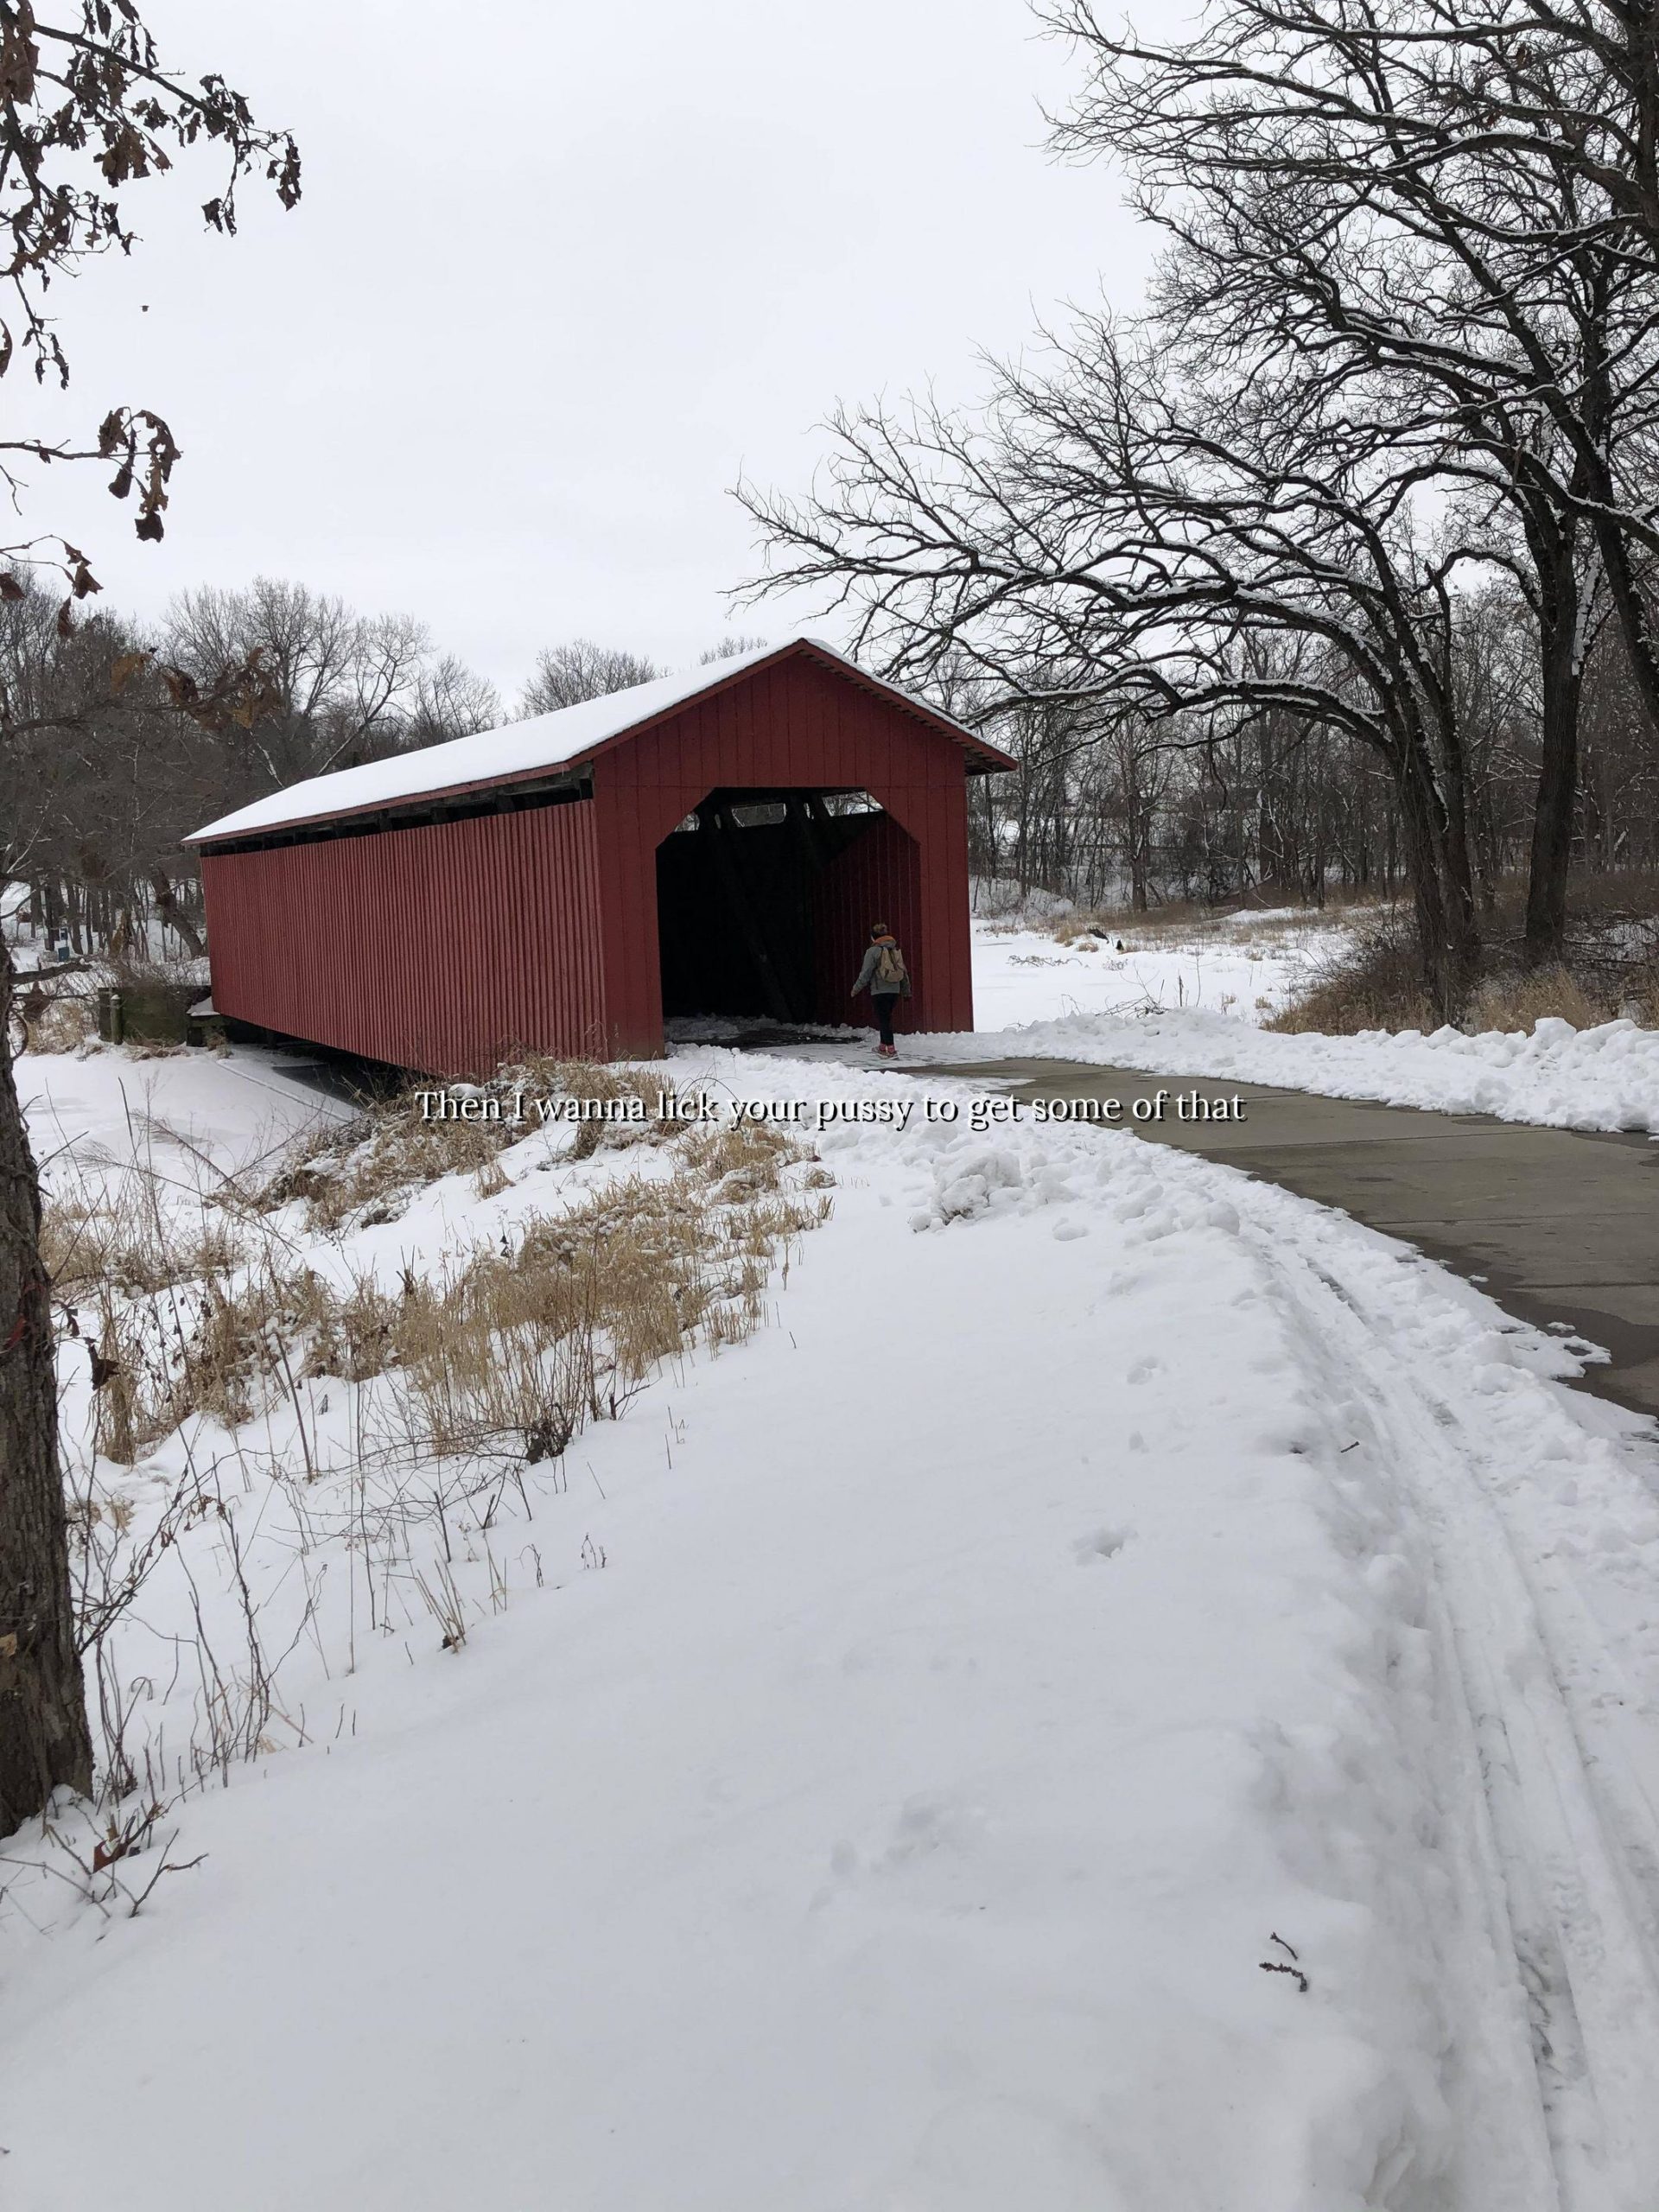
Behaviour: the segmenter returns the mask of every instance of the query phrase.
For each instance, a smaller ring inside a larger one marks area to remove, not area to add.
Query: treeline
[[[179,595],[159,623],[145,629],[109,612],[60,620],[60,594],[22,571],[7,572],[0,601],[0,886],[24,886],[17,916],[25,929],[82,953],[201,950],[200,885],[182,838],[206,822],[296,780],[453,739],[639,683],[661,672],[644,656],[577,640],[543,650],[519,698],[505,703],[493,684],[435,645],[424,625],[404,614],[368,616],[297,582],[260,578],[245,590],[209,587]],[[711,649],[711,659],[759,641],[738,639]]]
[[[0,879],[29,887],[27,913],[37,930],[81,951],[157,949],[157,924],[188,950],[200,950],[200,906],[193,867],[180,841],[204,822],[289,782],[469,733],[505,719],[494,687],[434,645],[423,625],[404,615],[367,617],[299,583],[261,579],[246,589],[206,588],[181,594],[151,631],[106,612],[60,623],[58,593],[22,573],[0,603]],[[199,711],[217,693],[222,712]]]
[[[954,697],[993,734],[1039,732],[1038,752],[1071,756],[1064,798],[1027,775],[1027,845],[1098,848],[1131,878],[1236,886],[1243,872],[1404,878],[1414,912],[1425,989],[1445,1014],[1465,1003],[1488,957],[1483,890],[1506,865],[1523,869],[1527,962],[1561,957],[1573,861],[1650,856],[1659,664],[1653,595],[1659,563],[1659,97],[1651,10],[1587,0],[1568,11],[1532,1],[1219,0],[1189,35],[1164,47],[1108,26],[1089,0],[1046,0],[1038,11],[1076,53],[1082,89],[1054,138],[1072,160],[1109,160],[1162,244],[1143,314],[1084,313],[994,375],[984,406],[955,412],[931,401],[839,410],[828,462],[805,499],[745,490],[769,556],[752,591],[813,589],[853,613],[855,650]]]
[[[1025,896],[1040,891],[1090,906],[1122,904],[1143,911],[1171,900],[1217,903],[1248,897],[1320,905],[1330,893],[1395,896],[1409,888],[1399,793],[1385,764],[1343,730],[1279,708],[1183,734],[1147,716],[1101,717],[1087,708],[1039,697],[991,715],[987,730],[1020,764],[1015,775],[977,779],[969,786],[973,873]],[[1479,913],[1492,915],[1506,887],[1527,878],[1543,749],[1540,704],[1531,675],[1531,619],[1519,594],[1496,587],[1465,601],[1453,642],[1453,680],[1462,697],[1471,863]],[[1573,816],[1571,866],[1577,875],[1659,870],[1659,751],[1616,632],[1604,628],[1589,650],[1580,720],[1580,766]],[[935,684],[963,709],[969,685]]]

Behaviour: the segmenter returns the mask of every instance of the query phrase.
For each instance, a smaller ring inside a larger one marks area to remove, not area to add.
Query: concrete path
[[[937,1071],[1005,1084],[1030,1097],[1122,1100],[1124,1125],[1149,1139],[1201,1153],[1331,1206],[1414,1245],[1478,1284],[1516,1317],[1559,1333],[1575,1333],[1608,1350],[1611,1363],[1588,1370],[1583,1386],[1637,1411],[1659,1416],[1659,1145],[1645,1136],[1581,1133],[1327,1097],[1254,1084],[1033,1059],[992,1061]],[[1238,1099],[1242,1121],[1178,1119],[1181,1093],[1206,1101]],[[1131,1102],[1153,1098],[1168,1092],[1162,1120],[1135,1122]]]

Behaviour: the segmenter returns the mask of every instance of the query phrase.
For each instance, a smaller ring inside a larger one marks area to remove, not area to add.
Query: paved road
[[[1611,1364],[1592,1367],[1584,1385],[1629,1408],[1659,1416],[1659,1145],[1644,1136],[1581,1133],[1325,1097],[1261,1085],[1042,1060],[1002,1060],[948,1069],[950,1076],[1009,1083],[1023,1096],[1124,1101],[1125,1123],[1154,1141],[1170,1143],[1245,1170],[1409,1242],[1480,1282],[1511,1313],[1545,1328],[1575,1332],[1611,1353]],[[1131,1101],[1195,1090],[1202,1099],[1238,1098],[1243,1121],[1130,1122]]]

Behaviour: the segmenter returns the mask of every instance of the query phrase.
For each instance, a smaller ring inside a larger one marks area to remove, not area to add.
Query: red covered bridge
[[[828,1024],[858,1020],[847,997],[873,919],[891,924],[913,971],[912,1027],[937,1030],[972,1027],[965,779],[1013,765],[969,729],[812,639],[802,638],[517,724],[302,782],[199,830],[216,1011],[261,1028],[423,1072],[476,1076],[518,1052],[605,1057],[661,1053],[666,1019],[717,1016]]]

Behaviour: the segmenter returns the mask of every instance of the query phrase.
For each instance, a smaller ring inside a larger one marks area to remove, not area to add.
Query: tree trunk
[[[1659,732],[1659,652],[1648,594],[1631,556],[1630,543],[1615,512],[1601,511],[1595,517],[1596,540],[1614,614],[1624,642],[1634,685],[1651,729]],[[1610,478],[1594,486],[1611,501],[1616,498]]]
[[[0,1837],[42,1809],[59,1786],[84,1793],[91,1788],[92,1758],[74,1629],[63,1488],[58,1459],[56,1368],[48,1288],[39,1251],[40,1192],[14,1077],[7,1029],[11,981],[10,956],[0,944]]]
[[[205,950],[201,938],[179,905],[170,882],[162,870],[158,868],[150,871],[149,880],[158,916],[181,938],[191,957],[200,957]]]
[[[1567,893],[1578,783],[1580,678],[1575,623],[1562,620],[1545,636],[1541,677],[1541,755],[1532,830],[1524,948],[1526,966],[1535,969],[1559,962],[1565,953]]]
[[[1132,816],[1133,828],[1131,833],[1130,849],[1131,910],[1138,914],[1149,912],[1150,850],[1147,836],[1137,816]]]
[[[1400,766],[1400,792],[1404,867],[1411,885],[1425,992],[1441,1022],[1455,1020],[1461,1013],[1479,968],[1480,944],[1466,853],[1448,852],[1445,811],[1423,747],[1410,744]]]

